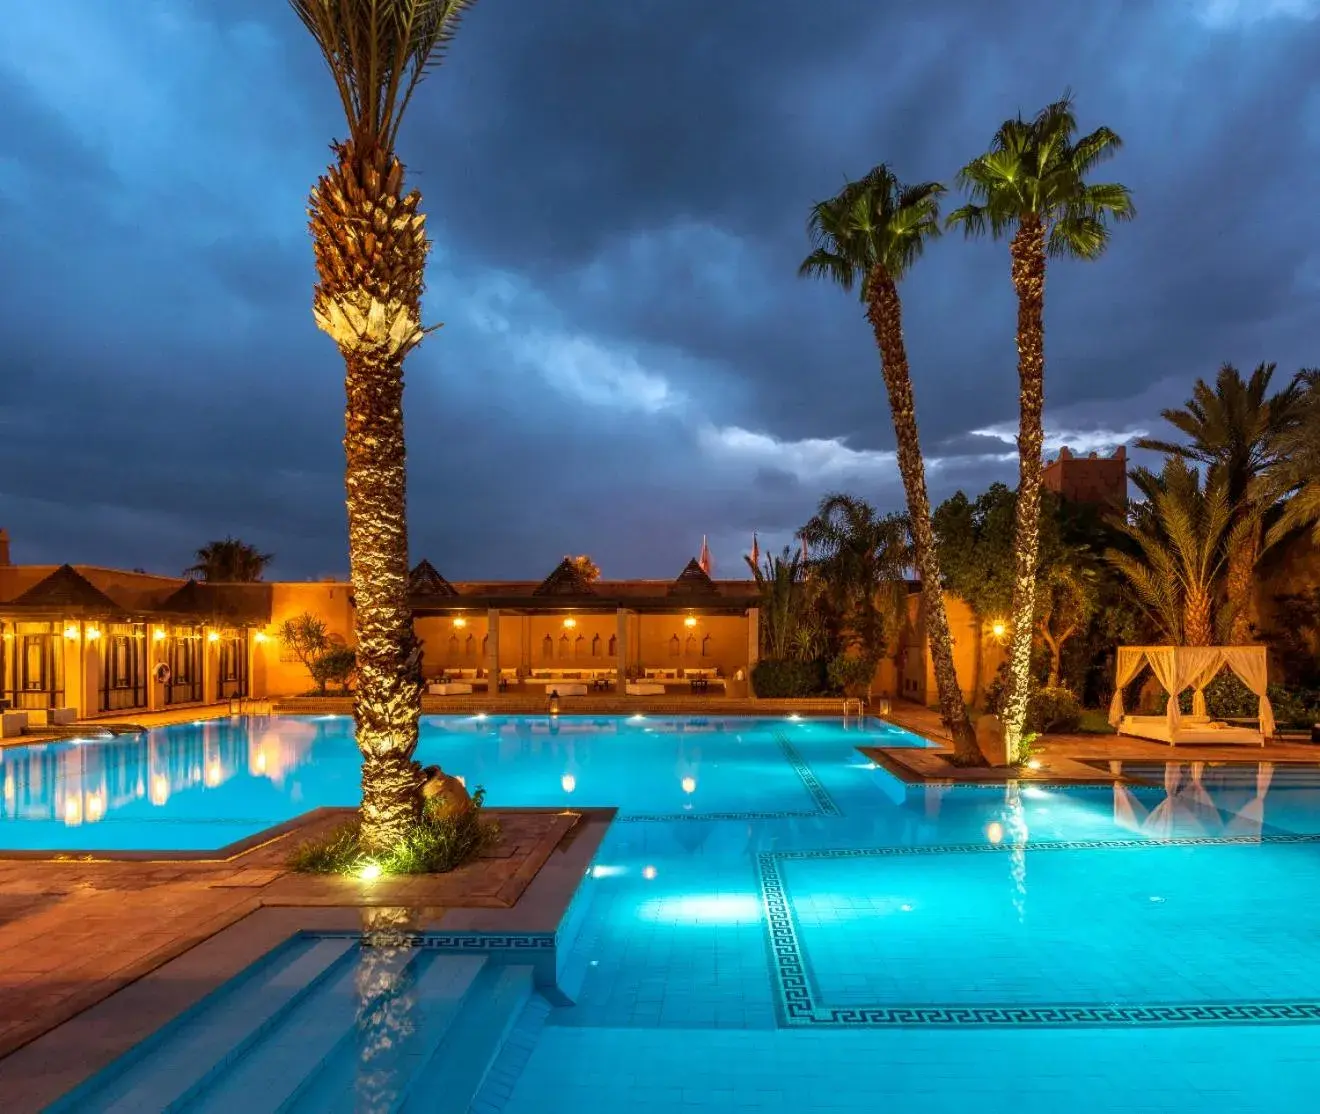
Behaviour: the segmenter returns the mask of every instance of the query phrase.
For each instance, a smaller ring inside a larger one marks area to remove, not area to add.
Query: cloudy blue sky
[[[418,91],[400,145],[437,242],[428,269],[427,319],[444,323],[407,364],[412,548],[453,578],[542,576],[566,552],[591,552],[609,576],[673,576],[708,533],[718,572],[737,575],[754,529],[766,546],[784,542],[826,490],[845,489],[895,510],[902,502],[876,356],[857,303],[844,294],[796,279],[808,206],[882,159],[908,179],[951,179],[1008,114],[1033,111],[1072,85],[1082,126],[1112,125],[1127,145],[1105,172],[1132,187],[1141,212],[1099,263],[1054,265],[1047,292],[1048,419],[1052,442],[1105,450],[1159,424],[1158,412],[1222,362],[1278,361],[1282,371],[1315,362],[1320,275],[1320,0],[927,0],[920,5],[850,0],[480,0],[446,62]],[[342,476],[342,363],[310,318],[312,266],[305,198],[344,125],[314,44],[282,0],[8,0],[0,44],[0,516],[20,561],[75,561],[178,571],[203,541],[232,532],[276,554],[276,576],[321,576],[346,569]],[[935,495],[1011,477],[1015,404],[1014,310],[1006,246],[944,239],[903,288],[918,410]]]

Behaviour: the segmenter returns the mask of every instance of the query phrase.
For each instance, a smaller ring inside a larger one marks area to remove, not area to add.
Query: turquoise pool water
[[[535,720],[429,720],[420,756],[487,787],[494,804],[618,804],[622,809],[583,884],[568,966],[570,1005],[532,999],[470,1108],[480,1114],[839,1111],[902,1105],[927,1111],[1165,1111],[1190,1107],[1229,1111],[1312,1111],[1320,1052],[1320,769],[1310,766],[1131,766],[1142,786],[905,787],[856,751],[880,731],[891,746],[918,738],[826,721],[677,721],[658,718],[636,721]],[[122,822],[141,838],[165,838],[153,825],[223,824],[240,802],[263,824],[316,804],[352,800],[356,774],[345,721],[278,723],[247,738],[226,724],[167,736],[192,782],[153,807],[150,780],[122,819],[80,824],[79,844],[95,829]],[[337,1053],[317,1060],[285,1109],[355,1109],[353,1035],[318,1006],[272,1048],[301,1048],[304,1023]],[[429,1109],[458,1053],[407,1058],[385,1090],[412,1098],[380,1109]],[[269,1049],[216,1076],[226,1102],[283,1055]],[[222,760],[241,773],[208,788],[206,730]],[[0,830],[52,831],[59,818],[6,819]],[[424,999],[409,1032],[433,1024]],[[127,1077],[112,1084],[122,1096],[143,1083]],[[164,1045],[177,1068],[191,1053]],[[153,1078],[152,1056],[133,1069]],[[244,1105],[266,1110],[255,1091]]]

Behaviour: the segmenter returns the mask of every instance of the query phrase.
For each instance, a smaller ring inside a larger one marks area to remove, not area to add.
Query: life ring
[[[171,670],[167,663],[161,662],[156,665],[154,671],[154,676],[157,682],[168,684],[171,677]]]

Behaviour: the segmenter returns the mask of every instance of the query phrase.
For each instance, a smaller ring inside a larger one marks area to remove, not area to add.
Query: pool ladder
[[[865,718],[865,703],[859,698],[845,698],[843,701],[843,717],[846,721],[852,713],[859,719]]]

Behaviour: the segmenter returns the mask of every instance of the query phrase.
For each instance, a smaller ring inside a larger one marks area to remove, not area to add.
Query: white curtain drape
[[[1267,693],[1268,680],[1266,651],[1264,646],[1235,646],[1222,648],[1224,658],[1229,667],[1258,698],[1258,713],[1262,741],[1275,735],[1276,728],[1272,708]]]
[[[1109,724],[1117,729],[1124,716],[1123,690],[1137,675],[1145,661],[1145,649],[1140,647],[1120,647],[1117,652],[1116,671],[1116,682],[1109,712]]]
[[[1152,647],[1146,649],[1145,656],[1158,682],[1169,696],[1166,712],[1166,717],[1170,732],[1177,732],[1180,716],[1178,704],[1178,695],[1184,685],[1180,684],[1180,666],[1177,647]]]

